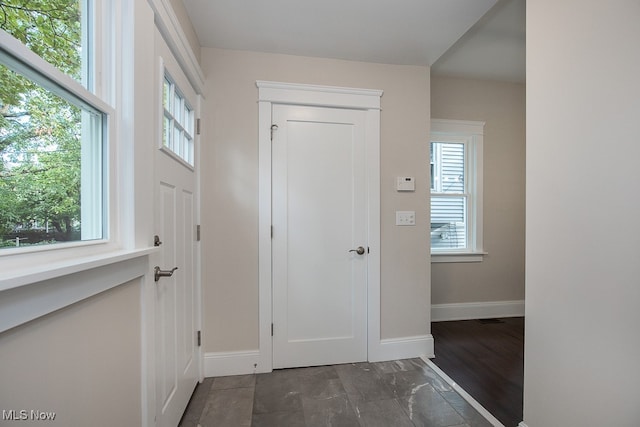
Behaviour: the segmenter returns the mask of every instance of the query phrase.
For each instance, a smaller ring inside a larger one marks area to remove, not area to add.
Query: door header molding
[[[304,84],[293,84],[277,82],[263,81],[256,81],[256,85],[259,90],[259,102],[266,102],[287,104],[344,108],[372,110],[380,110],[380,99],[383,94],[383,90],[364,89],[316,85]]]

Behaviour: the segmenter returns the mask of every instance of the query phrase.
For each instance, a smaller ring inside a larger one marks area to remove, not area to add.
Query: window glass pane
[[[467,247],[466,237],[467,209],[465,196],[451,197],[443,197],[431,195],[431,247],[441,249],[461,249]]]
[[[464,181],[465,173],[465,143],[453,143],[435,142],[431,144],[431,148],[434,166],[433,169],[432,187],[434,192],[445,193],[465,193]]]
[[[171,136],[171,120],[167,117],[165,115],[163,122],[164,122],[163,127],[163,145],[170,148],[171,146],[170,140]]]
[[[182,143],[181,133],[179,129],[176,127],[174,127],[173,137],[173,141],[174,145],[172,149],[178,156],[182,157],[182,151],[181,147]]]
[[[7,0],[0,2],[0,28],[19,40],[40,57],[70,76],[80,82],[84,82],[86,87],[91,87],[87,83],[90,72],[88,39],[91,39],[90,29],[86,23],[90,22],[87,11],[92,3],[88,0]]]
[[[165,75],[163,91],[165,115],[163,126],[163,145],[183,160],[192,166],[194,163],[194,143],[192,137],[194,129],[194,113],[178,89],[167,74]]]
[[[9,248],[20,246],[95,239],[102,239],[104,231],[103,218],[102,143],[105,120],[104,115],[56,95],[46,88],[0,64],[0,183],[0,247]]]
[[[193,164],[193,141],[191,138],[185,137],[185,154],[184,158],[189,164]]]
[[[163,87],[163,106],[165,110],[170,111],[171,111],[171,83],[165,77]]]
[[[178,92],[174,93],[174,106],[173,112],[172,112],[175,119],[179,122],[181,122],[182,118],[182,100],[178,93],[176,93]]]

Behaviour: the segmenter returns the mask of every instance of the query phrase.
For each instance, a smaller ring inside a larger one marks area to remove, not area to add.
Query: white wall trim
[[[521,317],[525,315],[525,300],[509,301],[480,302],[468,303],[438,304],[431,305],[431,316],[432,322],[443,321],[491,318],[510,317]]]
[[[486,122],[482,121],[475,121],[455,120],[431,118],[431,133],[436,134],[443,133],[447,134],[464,132],[465,133],[478,134],[482,135],[484,132],[484,126]]]
[[[377,345],[369,346],[374,348],[373,352],[370,351],[368,358],[370,362],[375,362],[422,357],[430,358],[434,356],[434,340],[432,334],[380,340]]]
[[[260,97],[260,101],[284,104],[316,106],[349,108],[354,109],[380,109],[380,98],[383,94],[383,90],[376,90],[313,85],[305,84],[292,84],[276,82],[258,81],[255,83],[259,89]]]
[[[520,422],[518,425],[518,427],[528,427],[527,424],[523,423],[525,422]]]
[[[273,367],[271,326],[272,318],[272,249],[271,230],[272,220],[271,213],[272,187],[271,119],[273,103],[347,108],[366,110],[365,136],[368,195],[368,224],[369,242],[367,304],[368,339],[367,350],[369,356],[381,361],[380,318],[380,101],[383,91],[379,90],[340,88],[329,86],[306,85],[275,82],[257,81],[259,117],[258,130],[259,158],[259,350],[258,371],[269,372]]]
[[[250,374],[266,372],[271,372],[271,367],[268,369],[261,369],[260,364],[261,355],[259,350],[251,351],[229,352],[215,352],[205,353],[204,358],[204,377],[213,377]]]
[[[203,94],[205,78],[198,61],[180,24],[178,18],[168,0],[147,0],[154,13],[156,25],[174,55],[196,91],[199,94]]]

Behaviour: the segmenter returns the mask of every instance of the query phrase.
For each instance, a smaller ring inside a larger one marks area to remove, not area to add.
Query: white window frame
[[[429,142],[448,142],[463,143],[465,147],[465,160],[464,193],[454,195],[466,197],[467,208],[466,217],[467,217],[466,232],[467,244],[466,248],[457,249],[447,248],[431,248],[431,262],[480,262],[486,254],[483,245],[483,142],[485,122],[477,121],[447,120],[443,119],[431,119],[431,136]]]
[[[188,100],[181,87],[166,66],[162,57],[160,63],[160,74],[162,83],[161,92],[161,104],[160,108],[162,111],[160,132],[161,136],[159,147],[166,154],[172,157],[190,170],[195,170],[196,142],[195,143],[196,125],[196,109]],[[169,96],[171,105],[168,110],[164,104],[164,86],[166,80],[170,84]],[[170,145],[165,145],[163,140],[164,136],[164,126],[167,119],[169,119],[170,135],[166,135],[173,141]],[[180,117],[175,117],[175,107],[174,103],[177,97],[180,101]],[[180,141],[175,142],[175,134],[176,130],[180,135]],[[185,142],[189,142],[186,154],[185,151]],[[188,117],[183,117],[188,110]],[[179,143],[179,147],[175,146]]]
[[[94,70],[93,92],[84,87],[83,83],[75,80],[44,60],[6,32],[0,30],[0,45],[3,51],[27,68],[33,69],[47,81],[45,87],[56,87],[56,91],[62,91],[104,114],[102,174],[104,182],[102,211],[105,217],[101,239],[58,243],[51,245],[33,246],[0,250],[0,271],[4,272],[0,280],[0,292],[29,284],[62,276],[127,258],[139,255],[122,233],[122,220],[125,214],[122,202],[127,191],[121,174],[123,153],[119,153],[118,146],[119,141],[118,114],[113,106],[118,104],[118,82],[123,77],[118,72],[120,61],[116,48],[119,40],[113,36],[121,25],[119,1],[94,0],[92,22],[95,28],[92,57]]]

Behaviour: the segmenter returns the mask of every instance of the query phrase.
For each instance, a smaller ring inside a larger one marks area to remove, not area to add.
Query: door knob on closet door
[[[360,246],[356,249],[352,249],[348,251],[351,252],[355,252],[359,255],[361,255],[365,253],[365,248],[361,246]]]

